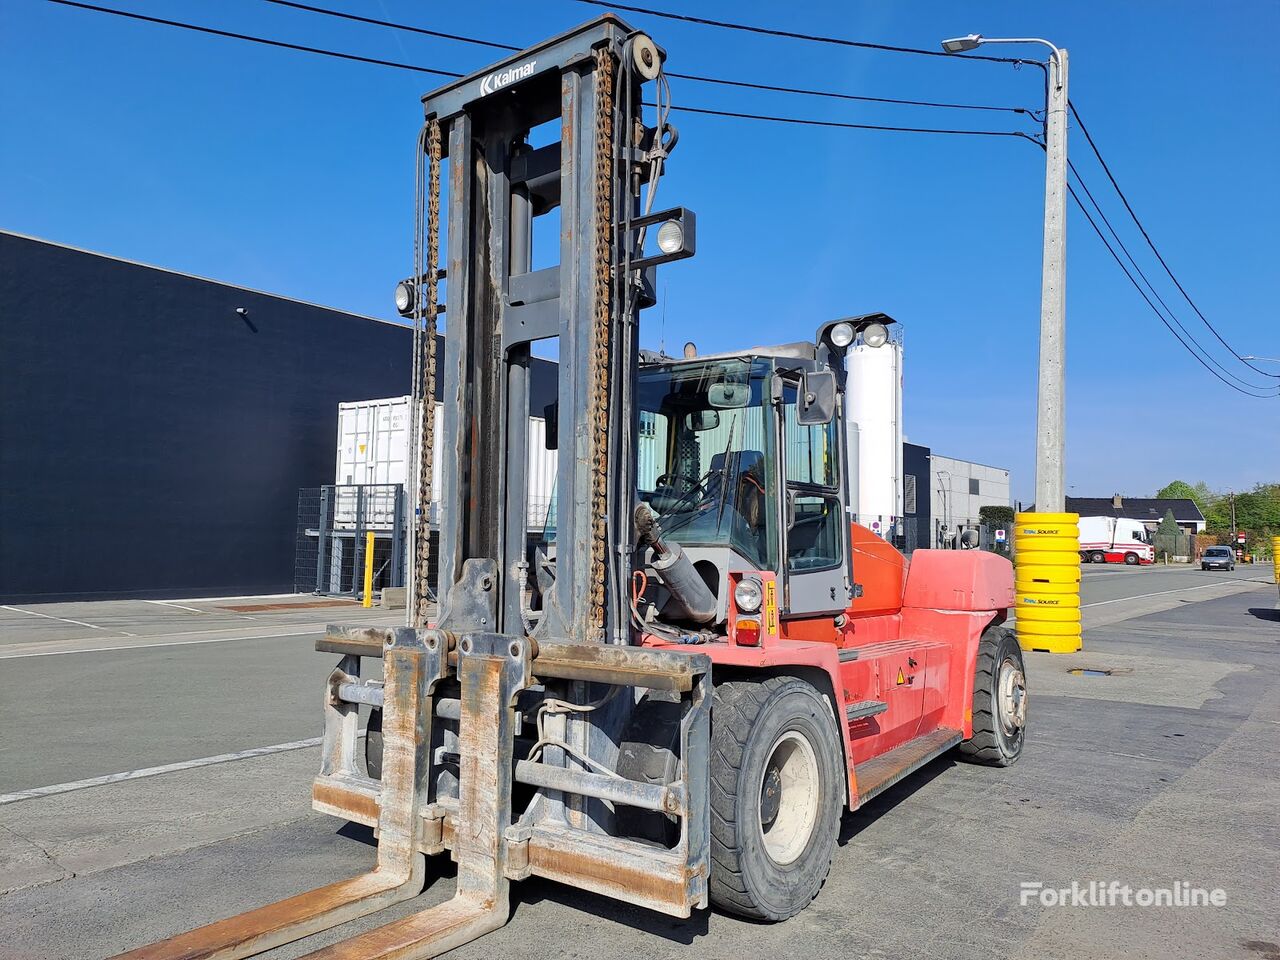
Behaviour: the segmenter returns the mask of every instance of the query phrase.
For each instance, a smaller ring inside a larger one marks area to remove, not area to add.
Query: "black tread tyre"
[[[975,667],[972,709],[973,725],[972,736],[959,745],[960,755],[971,762],[995,766],[1010,766],[1021,754],[1025,740],[1026,692],[1025,668],[1021,649],[1013,632],[1005,627],[988,627],[980,639]],[[1002,695],[1002,683],[1013,687]]]
[[[1133,553],[1126,553],[1124,557],[1124,563],[1127,565],[1136,565],[1139,563],[1139,559],[1137,555]]]
[[[1090,556],[1091,558],[1091,562],[1106,564],[1106,558],[1104,553],[1100,551],[1095,551]]]
[[[732,681],[717,686],[713,703],[710,778],[712,862],[709,889],[712,902],[725,911],[753,919],[780,921],[796,915],[814,899],[828,876],[840,823],[846,778],[841,741],[828,705],[813,686],[795,677],[778,676],[758,682]]]
[[[382,709],[374,707],[370,712],[366,730],[365,747],[365,762],[367,775],[373,779],[380,781],[383,758]]]

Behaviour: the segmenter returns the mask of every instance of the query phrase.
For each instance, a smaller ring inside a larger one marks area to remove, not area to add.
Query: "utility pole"
[[[1052,52],[1048,62],[1045,121],[1046,168],[1036,444],[1035,510],[1057,513],[1065,511],[1065,348],[1066,236],[1068,68],[1068,51],[1040,38],[986,38],[973,33],[966,37],[943,41],[942,48],[947,53],[963,53],[984,44],[1037,43],[1049,47]]]
[[[1236,520],[1235,499],[1234,491],[1230,491],[1231,518],[1231,534],[1232,548],[1234,552],[1238,536]]]
[[[1036,493],[1037,510],[1041,512],[1063,512],[1065,508],[1065,350],[1067,143],[1067,50],[1058,50],[1049,63],[1048,103],[1046,117],[1046,165],[1037,428]]]

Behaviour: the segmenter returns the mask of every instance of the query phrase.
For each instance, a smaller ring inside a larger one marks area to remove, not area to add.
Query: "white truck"
[[[1079,518],[1079,549],[1082,563],[1123,563],[1129,565],[1150,564],[1154,563],[1154,548],[1149,541],[1146,529],[1142,523],[1134,519],[1099,516]]]

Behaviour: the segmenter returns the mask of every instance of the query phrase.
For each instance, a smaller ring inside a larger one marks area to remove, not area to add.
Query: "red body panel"
[[[706,653],[715,666],[742,671],[819,671],[828,678],[835,698],[831,705],[846,750],[850,808],[858,806],[856,766],[938,728],[958,729],[966,738],[972,734],[972,682],[979,638],[988,625],[1004,618],[1014,599],[1013,567],[1006,559],[980,551],[916,550],[909,565],[899,562],[896,568],[906,576],[894,587],[894,562],[871,543],[861,550],[863,558],[881,556],[881,583],[867,605],[852,604],[839,626],[832,617],[802,618],[777,622],[766,609],[743,618],[761,626],[756,645],[739,645],[735,633],[738,614],[730,603],[728,635],[723,641],[687,646],[672,644],[650,634],[643,638],[644,645]],[[848,722],[846,706],[863,701],[883,701],[887,708],[878,715]],[[766,597],[775,586],[773,573],[755,573],[766,583]],[[898,602],[888,604],[886,589],[903,591]],[[742,574],[730,574],[730,590]],[[856,569],[857,580],[863,582],[863,569]]]

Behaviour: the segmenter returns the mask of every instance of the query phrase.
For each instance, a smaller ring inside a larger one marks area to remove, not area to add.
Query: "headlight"
[[[413,312],[415,296],[414,285],[408,281],[402,281],[396,285],[394,297],[395,306],[398,313],[403,316],[409,316]]]
[[[887,328],[882,323],[872,323],[863,328],[862,335],[863,343],[870,347],[877,348],[884,345],[888,338]]]
[[[829,332],[829,338],[832,345],[838,348],[845,348],[854,340],[854,331],[852,325],[848,323],[839,323],[832,327]]]
[[[669,220],[662,224],[657,233],[657,245],[664,254],[672,254],[681,250],[684,244],[684,237],[683,228],[678,220]]]
[[[763,593],[761,581],[754,577],[744,577],[739,581],[734,590],[734,600],[739,610],[749,613],[759,610],[762,603]]]

